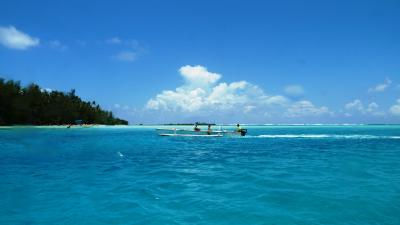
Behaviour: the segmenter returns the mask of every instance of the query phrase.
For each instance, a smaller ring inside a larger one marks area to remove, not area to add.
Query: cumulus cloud
[[[363,114],[368,114],[376,116],[381,116],[385,114],[385,113],[379,110],[379,106],[377,103],[373,102],[370,103],[365,107],[361,100],[357,99],[353,100],[355,101],[350,102],[345,105],[345,109],[348,111],[347,113],[346,111],[345,116],[353,115],[349,113],[350,112],[355,113],[355,112]]]
[[[386,78],[384,82],[385,83],[379,84],[378,84],[374,87],[370,88],[368,91],[369,93],[378,92],[383,92],[391,85],[392,81],[390,79]]]
[[[6,47],[12,49],[23,50],[39,45],[40,41],[38,38],[36,38],[29,36],[29,35],[18,30],[13,26],[4,27],[0,26],[0,44],[1,44]]]
[[[294,102],[282,95],[268,95],[264,90],[257,86],[246,81],[239,81],[228,83],[219,81],[223,76],[217,73],[211,72],[205,67],[199,65],[195,66],[186,65],[179,69],[179,73],[184,79],[185,83],[174,90],[165,90],[158,94],[147,102],[145,109],[149,110],[166,111],[172,113],[184,113],[184,115],[219,115],[248,114],[257,115],[286,117],[317,116],[330,113],[327,107],[317,107],[308,101],[302,101]]]
[[[379,105],[377,103],[373,102],[369,104],[366,110],[368,112],[372,112],[376,111],[379,107]]]
[[[300,85],[289,85],[284,88],[284,91],[287,95],[295,97],[302,96],[304,93],[304,88]]]
[[[400,116],[400,99],[398,99],[395,105],[393,105],[390,109],[390,113],[396,116]]]
[[[188,83],[188,84],[196,86],[201,87],[215,83],[217,81],[221,78],[221,75],[216,73],[209,72],[205,67],[199,65],[195,66],[194,66],[187,65],[180,68],[179,71],[181,75]]]
[[[345,109],[350,110],[356,110],[362,112],[364,112],[364,107],[362,103],[359,99],[356,99],[352,102],[350,102],[345,105]]]

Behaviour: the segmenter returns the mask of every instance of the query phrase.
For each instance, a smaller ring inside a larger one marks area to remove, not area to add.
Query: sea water
[[[248,137],[162,137],[157,135],[154,127],[139,127],[42,128],[31,127],[0,128],[0,224],[230,224],[400,224],[400,126],[247,126]]]

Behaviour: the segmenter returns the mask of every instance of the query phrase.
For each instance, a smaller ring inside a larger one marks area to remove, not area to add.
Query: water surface
[[[0,224],[246,224],[400,224],[400,126],[248,126],[249,135],[245,137],[214,138],[158,137],[153,127],[103,127],[66,129],[62,128],[0,128]]]

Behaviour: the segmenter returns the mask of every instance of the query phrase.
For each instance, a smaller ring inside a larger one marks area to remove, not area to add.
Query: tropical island
[[[79,123],[92,124],[117,125],[128,125],[127,121],[115,117],[111,111],[104,110],[94,101],[83,101],[80,97],[75,95],[75,90],[73,89],[67,93],[59,91],[46,90],[33,83],[26,86],[22,87],[19,81],[7,80],[0,78],[0,125],[67,125]]]

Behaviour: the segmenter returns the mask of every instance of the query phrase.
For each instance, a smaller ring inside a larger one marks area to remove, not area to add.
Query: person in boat
[[[237,124],[236,132],[240,133],[241,136],[245,136],[247,132],[247,129],[243,129],[240,125],[241,124]]]
[[[207,134],[210,135],[212,134],[211,125],[210,123],[208,126]]]
[[[198,128],[198,123],[196,123],[194,127],[194,131],[195,131],[199,132],[200,130],[200,128]]]
[[[239,125],[241,124],[237,124],[236,132],[241,132],[242,130],[241,126]]]

